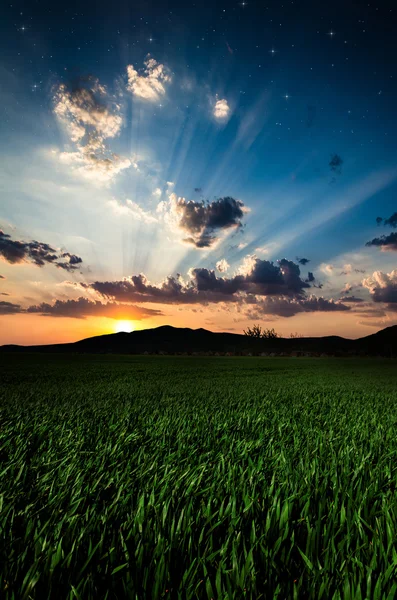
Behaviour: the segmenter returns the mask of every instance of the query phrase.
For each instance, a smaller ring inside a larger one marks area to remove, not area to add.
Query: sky
[[[166,325],[241,333],[256,322],[283,335],[362,337],[397,323],[397,149],[396,141],[397,39],[395,35],[397,9],[390,2],[232,1],[179,2],[175,1],[54,2],[29,0],[6,3],[2,6],[0,82],[0,343],[41,344],[73,341],[90,336]]]

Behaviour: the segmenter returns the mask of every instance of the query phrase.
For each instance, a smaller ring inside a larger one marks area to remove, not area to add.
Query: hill
[[[150,353],[179,354],[206,353],[257,354],[294,355],[306,354],[313,355],[362,355],[397,356],[397,326],[389,327],[369,336],[353,340],[336,336],[320,337],[296,338],[256,339],[239,334],[213,332],[203,329],[177,328],[170,326],[163,326],[155,328],[125,333],[110,334],[88,338],[73,343],[32,346],[4,345],[0,347],[0,352],[35,352],[48,353],[137,354]]]

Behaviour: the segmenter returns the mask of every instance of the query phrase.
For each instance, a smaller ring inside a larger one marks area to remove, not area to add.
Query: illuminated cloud
[[[277,264],[251,256],[246,258],[241,267],[232,278],[218,277],[215,271],[204,268],[194,268],[189,271],[189,279],[185,282],[180,275],[167,277],[161,284],[153,284],[142,274],[115,281],[84,283],[71,283],[76,288],[96,292],[98,296],[112,301],[144,303],[145,302],[171,304],[190,304],[199,303],[204,304],[226,302],[258,304],[267,296],[277,296],[297,300],[293,306],[296,311],[314,310],[347,310],[339,304],[330,306],[326,299],[318,299],[314,296],[306,297],[305,290],[312,286],[301,279],[299,265],[282,258]]]
[[[128,82],[127,89],[136,97],[152,102],[158,101],[166,94],[165,84],[170,83],[172,79],[169,70],[163,64],[159,63],[148,55],[144,62],[145,68],[141,70],[141,74],[131,65],[127,65],[127,72]]]
[[[79,318],[85,318],[89,316],[106,317],[116,319],[126,319],[141,320],[150,317],[162,315],[163,313],[159,310],[144,308],[128,304],[120,304],[113,302],[109,302],[103,303],[99,301],[94,301],[81,297],[76,300],[72,299],[64,300],[56,300],[53,304],[43,303],[28,307],[25,313],[36,313],[45,316],[49,316]]]
[[[216,264],[216,269],[220,272],[222,273],[227,271],[228,270],[230,266],[226,260],[227,259],[220,259]]]
[[[110,151],[104,140],[117,136],[120,132],[123,122],[120,105],[110,98],[106,87],[100,84],[98,80],[92,77],[79,78],[75,85],[69,86],[63,83],[58,86],[54,94],[54,112],[57,117],[64,127],[75,147],[73,151],[67,151],[59,153],[60,160],[68,164],[79,173],[89,178],[103,182],[107,182],[123,170],[131,166],[131,160],[118,155]]]
[[[17,240],[13,240],[10,235],[6,234],[0,229],[0,256],[7,262],[11,264],[16,264],[25,262],[29,262],[41,267],[47,264],[52,264],[57,267],[71,272],[79,268],[82,262],[82,258],[68,252],[58,251],[48,244],[34,240],[28,242]]]
[[[327,275],[331,275],[334,274],[334,266],[331,264],[322,264],[321,266],[320,264],[320,269],[323,273]]]
[[[113,102],[113,110],[107,106],[108,96],[105,86],[99,84],[97,79],[89,77],[79,79],[77,85],[68,87],[63,83],[59,85],[55,93],[54,102],[54,111],[57,116],[64,124],[73,142],[81,140],[87,135],[94,133],[103,138],[115,137],[119,132],[122,124],[122,118],[119,113],[120,106]]]
[[[225,121],[229,118],[231,110],[229,105],[226,99],[220,99],[215,102],[215,104],[213,110],[213,116],[219,121]]]
[[[115,199],[111,199],[108,203],[111,208],[116,215],[128,216],[135,220],[144,222],[145,223],[154,223],[158,221],[156,217],[149,212],[146,211],[136,203],[129,199],[125,200],[125,204],[122,204]]]
[[[211,202],[188,200],[173,193],[169,197],[169,201],[160,202],[157,208],[157,212],[162,215],[169,226],[175,230],[180,230],[185,236],[182,241],[198,248],[208,248],[220,241],[219,233],[232,229],[238,229],[242,227],[242,219],[249,210],[242,201],[229,197],[220,198]]]
[[[373,272],[373,275],[363,280],[362,284],[364,288],[368,289],[374,302],[382,302],[392,304],[397,304],[397,270],[394,270],[389,273],[384,273],[380,271]]]
[[[106,156],[98,154],[92,153],[85,147],[81,147],[78,151],[72,152],[62,152],[58,154],[60,161],[66,164],[68,164],[80,174],[86,178],[96,182],[100,182],[105,183],[110,181],[118,174],[125,169],[129,168],[132,164],[130,159],[109,152]]]

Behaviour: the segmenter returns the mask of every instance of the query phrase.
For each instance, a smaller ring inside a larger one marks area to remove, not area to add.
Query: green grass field
[[[0,355],[0,553],[0,599],[148,599],[167,598],[240,599],[397,599],[397,362],[389,360],[156,357]]]

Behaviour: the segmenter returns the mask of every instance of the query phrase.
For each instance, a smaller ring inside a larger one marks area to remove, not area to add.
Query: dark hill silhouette
[[[216,333],[203,329],[178,328],[166,326],[126,333],[109,334],[85,339],[73,343],[33,346],[7,345],[0,347],[0,352],[82,353],[101,354],[105,353],[124,354],[165,353],[169,354],[186,353],[205,353],[262,354],[292,354],[307,353],[317,355],[364,355],[397,356],[397,326],[389,327],[369,336],[353,340],[336,336],[297,338],[255,339],[240,334],[226,333]]]

